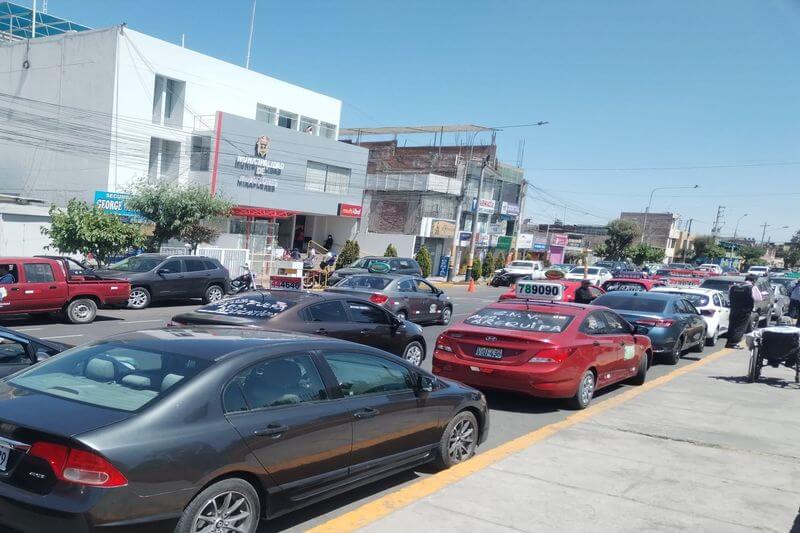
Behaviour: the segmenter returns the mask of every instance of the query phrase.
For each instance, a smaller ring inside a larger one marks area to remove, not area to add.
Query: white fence
[[[250,263],[250,251],[246,249],[218,248],[214,247],[203,247],[198,247],[196,255],[217,259],[229,271],[231,278],[237,277],[243,273],[242,267]],[[160,250],[162,254],[173,255],[189,255],[189,250],[184,247],[174,247],[162,246]]]

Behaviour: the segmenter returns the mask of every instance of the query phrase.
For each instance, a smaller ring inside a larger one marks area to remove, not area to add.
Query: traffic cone
[[[476,292],[476,288],[475,281],[471,276],[468,288],[468,292]]]

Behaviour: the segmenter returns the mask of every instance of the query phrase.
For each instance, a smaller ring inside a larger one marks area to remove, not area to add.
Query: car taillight
[[[674,320],[668,319],[644,319],[642,320],[635,321],[635,325],[636,324],[648,327],[669,327],[674,324]]]
[[[373,293],[369,298],[370,301],[376,304],[380,305],[384,304],[388,301],[389,297],[386,295],[378,293]]]
[[[440,350],[453,353],[453,349],[448,340],[444,335],[440,335],[437,339],[436,344],[436,350]]]
[[[110,488],[115,487],[126,486],[128,482],[124,475],[103,457],[91,452],[80,450],[57,444],[46,442],[35,442],[29,452],[30,456],[41,458],[49,464],[58,479],[78,484]]]
[[[538,351],[535,356],[528,360],[529,363],[560,363],[566,360],[572,352],[572,350],[567,348],[550,348]]]

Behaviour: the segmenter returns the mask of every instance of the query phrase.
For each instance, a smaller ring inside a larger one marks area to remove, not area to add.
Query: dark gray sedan
[[[350,276],[327,290],[331,292],[351,294],[362,297],[382,306],[402,319],[422,323],[435,323],[447,325],[451,321],[453,310],[452,302],[444,292],[420,276],[384,274],[362,274]]]

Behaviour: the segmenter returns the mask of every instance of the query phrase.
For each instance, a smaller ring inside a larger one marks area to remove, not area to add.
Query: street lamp
[[[696,185],[690,186],[659,187],[652,189],[650,193],[648,205],[645,211],[642,228],[642,233],[641,237],[640,242],[644,242],[648,217],[650,208],[652,203],[653,196],[656,191],[663,190],[691,189],[699,188],[699,185],[695,184]]]
[[[774,227],[774,226],[765,222],[762,226],[762,235],[760,243],[760,246],[764,244],[765,237],[767,227]],[[787,225],[779,227],[775,228],[777,229],[787,229],[790,227]]]

